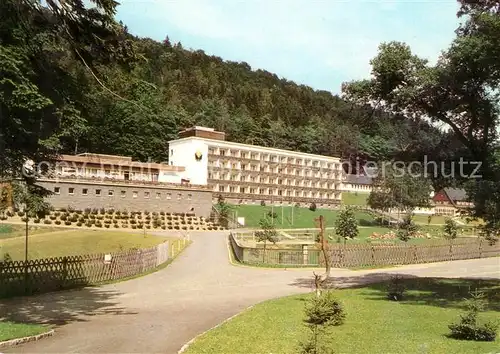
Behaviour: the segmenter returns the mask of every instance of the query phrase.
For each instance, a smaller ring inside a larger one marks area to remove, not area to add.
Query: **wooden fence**
[[[400,265],[480,258],[500,256],[500,242],[492,245],[482,238],[462,238],[451,241],[430,241],[424,244],[389,244],[381,245],[359,244],[350,245],[334,244],[329,244],[328,253],[333,267],[340,268],[351,268],[375,266]],[[293,266],[324,266],[324,256],[315,246],[305,244],[294,249],[284,248],[277,249],[273,247],[264,251],[261,244],[255,247],[246,247],[240,242],[245,240],[230,234],[230,244],[237,261],[250,264],[263,264]]]
[[[0,262],[0,298],[13,296],[28,295],[96,284],[131,277],[151,270],[166,262],[177,254],[187,245],[188,241],[184,239],[177,241],[168,241],[153,247],[145,249],[133,249],[117,253],[72,256],[32,260],[26,261]]]

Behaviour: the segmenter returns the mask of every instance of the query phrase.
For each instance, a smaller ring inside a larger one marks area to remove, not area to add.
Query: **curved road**
[[[103,286],[16,299],[0,302],[0,318],[24,321],[37,321],[57,325],[56,334],[50,338],[10,348],[4,352],[22,353],[175,353],[190,339],[249,306],[264,300],[281,296],[311,291],[312,270],[259,269],[231,265],[228,259],[227,232],[206,233],[194,233],[190,236],[194,242],[168,267],[153,274],[132,280]],[[379,280],[391,273],[396,273],[420,276],[500,278],[500,258],[485,259],[407,266],[382,270],[358,271],[334,269],[332,275],[339,284],[347,285]]]

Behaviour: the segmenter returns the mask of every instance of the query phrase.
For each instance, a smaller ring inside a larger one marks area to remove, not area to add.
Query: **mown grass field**
[[[25,235],[25,225],[13,224],[0,224],[0,240],[3,239],[18,237]],[[58,230],[57,228],[38,226],[29,225],[29,234],[32,235],[51,232]]]
[[[322,214],[324,218],[326,227],[333,227],[340,211],[336,210],[326,209],[318,209],[312,211],[305,207],[279,206],[243,205],[238,206],[233,206],[237,216],[245,218],[245,227],[259,227],[259,223],[260,219],[268,217],[268,213],[274,212],[277,216],[274,220],[275,226],[279,228],[313,228],[317,227],[314,220]],[[356,212],[356,217],[361,225],[366,225],[373,224],[374,220],[373,216],[366,212]]]
[[[35,324],[30,324],[18,323],[7,321],[0,321],[0,342],[9,340],[19,338],[37,335],[46,332],[51,329],[46,326]]]
[[[167,240],[167,238],[153,235],[146,235],[146,237],[141,233],[131,233],[115,231],[87,230],[60,230],[49,229],[50,231],[41,232],[29,236],[29,259],[101,253],[108,252],[113,252],[135,248],[145,248],[154,246]],[[2,259],[7,252],[14,260],[24,260],[25,237],[17,235],[17,230],[13,233],[18,236],[0,239],[0,256]]]
[[[370,193],[349,192],[343,192],[342,195],[342,204],[347,205],[367,206],[367,201],[369,194]]]
[[[408,290],[405,299],[400,302],[389,301],[386,297],[386,284],[376,284],[360,288],[336,290],[335,295],[343,303],[347,316],[344,324],[333,328],[323,337],[325,345],[334,353],[349,353],[358,354],[391,353],[419,354],[424,353],[440,354],[459,353],[465,354],[498,353],[500,346],[499,338],[496,342],[477,342],[456,340],[447,337],[449,324],[458,321],[463,309],[463,299],[470,289],[481,287],[486,290],[490,301],[488,311],[480,315],[480,319],[498,320],[500,308],[500,281],[478,281],[431,279],[420,278],[404,281]],[[307,338],[307,330],[303,323],[305,302],[312,294],[281,298],[265,302],[260,304],[201,336],[187,349],[186,354],[217,353],[299,353],[299,343]]]

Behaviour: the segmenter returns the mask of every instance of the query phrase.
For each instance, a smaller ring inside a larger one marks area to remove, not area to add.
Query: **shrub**
[[[314,210],[315,212],[317,208],[316,203],[315,204],[314,202],[310,204],[309,209],[310,210],[314,212]]]
[[[263,199],[260,204],[260,205],[264,207],[265,205],[266,207],[266,203]]]
[[[80,219],[75,215],[71,217],[70,221],[72,222],[76,222]]]
[[[13,217],[15,214],[11,211],[7,211],[6,214],[8,217]]]
[[[111,220],[107,219],[105,221],[104,219],[104,224],[109,224],[107,225],[111,224]]]
[[[69,221],[65,221],[65,225],[69,226],[70,224],[71,226],[72,222],[68,220]]]
[[[499,325],[492,322],[479,323],[478,318],[479,313],[485,310],[487,303],[485,299],[484,293],[475,291],[477,292],[471,294],[471,298],[467,300],[466,306],[467,308],[467,313],[460,316],[460,323],[454,323],[448,326],[451,331],[450,337],[457,339],[479,341],[495,341]]]
[[[60,225],[61,223],[61,221],[57,220],[55,222],[56,225]]]
[[[92,210],[92,214],[97,215],[99,211],[97,208],[93,208]]]
[[[60,208],[60,210],[59,208],[60,212],[64,213],[68,210],[65,208]]]
[[[60,216],[60,220],[62,221],[66,221],[67,219],[67,218],[66,214],[64,214]]]
[[[398,275],[394,275],[396,276],[392,276],[388,284],[387,289],[387,296],[389,300],[399,301],[403,299],[404,294],[405,290],[404,281],[402,277]]]
[[[331,292],[325,292],[312,296],[308,301],[305,308],[305,312],[306,318],[303,320],[310,331],[308,340],[301,343],[301,353],[316,354],[316,353],[327,352],[322,339],[328,328],[332,326],[338,326],[344,323],[345,317],[345,312],[342,304],[334,298]]]
[[[88,221],[84,224],[88,227],[91,227],[92,225],[93,224],[89,221]]]
[[[119,221],[115,219],[111,222],[113,222],[113,224],[117,224],[118,222]]]
[[[138,227],[135,225],[131,225],[132,230],[133,229],[136,229]]]
[[[44,222],[44,224],[48,225],[52,224],[52,221],[47,219],[45,219]]]
[[[456,225],[455,221],[450,218],[446,218],[445,220],[445,224],[443,228],[445,238],[451,240],[457,238],[458,230],[457,223]]]
[[[26,217],[24,217],[20,219],[24,222],[28,221],[28,218]]]
[[[111,227],[110,226],[110,224],[105,224],[104,226],[107,228]]]
[[[100,208],[99,211],[100,214],[102,215],[106,213],[106,212],[105,208]]]
[[[151,229],[151,225],[146,225],[147,230],[148,229]]]
[[[90,214],[92,210],[91,208],[85,208],[84,211],[86,214]]]
[[[115,229],[116,228],[117,228],[121,227],[117,224],[114,224]]]
[[[37,224],[40,223],[40,219],[37,219],[33,220],[33,222]]]
[[[166,230],[166,226],[164,224],[163,226],[162,224],[161,229]]]
[[[76,226],[81,227],[82,225],[82,221],[81,223],[80,221],[76,223]]]
[[[20,217],[22,217],[26,214],[22,211],[18,211],[20,212],[17,212],[17,215]]]
[[[163,211],[161,211],[160,214],[161,216],[165,216],[165,212]]]

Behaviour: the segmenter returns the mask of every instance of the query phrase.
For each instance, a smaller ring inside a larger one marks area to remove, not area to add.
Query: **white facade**
[[[339,204],[341,200],[342,180],[343,172],[339,158],[323,156],[225,141],[198,136],[188,136],[168,143],[170,151],[169,164],[184,167],[191,183],[198,184],[208,184],[212,189],[215,197],[220,194],[237,202],[254,201],[262,201],[274,203],[314,203],[326,206]],[[205,132],[209,135],[214,130],[202,130],[199,136]]]
[[[192,138],[185,138],[169,142],[169,165],[185,167],[183,178],[189,179],[189,182],[193,184],[206,185],[208,184],[208,143],[202,139],[194,137]]]

